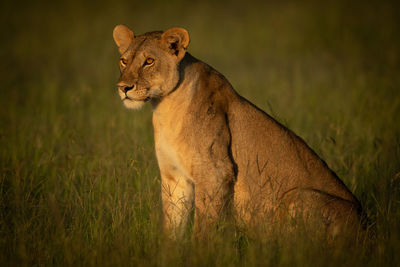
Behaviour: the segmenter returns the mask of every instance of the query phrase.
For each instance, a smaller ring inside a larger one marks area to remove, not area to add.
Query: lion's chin
[[[142,108],[145,103],[145,101],[139,100],[131,100],[126,98],[126,99],[123,100],[123,102],[126,108],[131,109],[138,109]]]

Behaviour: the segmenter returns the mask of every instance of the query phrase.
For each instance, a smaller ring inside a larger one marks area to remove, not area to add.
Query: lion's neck
[[[203,63],[187,53],[183,60],[181,61],[180,66],[180,79],[176,88],[172,92],[165,96],[159,99],[152,101],[153,111],[153,115],[161,115],[164,113],[170,113],[173,111],[180,112],[184,112],[188,105],[191,101],[195,92],[198,88],[199,73],[199,69]]]

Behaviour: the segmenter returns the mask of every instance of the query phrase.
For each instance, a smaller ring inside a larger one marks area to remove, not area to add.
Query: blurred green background
[[[142,266],[203,265],[231,266],[236,265],[400,265],[400,230],[400,5],[394,1],[228,1],[84,1],[2,1],[1,6],[0,28],[2,33],[0,75],[2,83],[0,103],[0,265],[138,265]],[[124,109],[116,91],[119,55],[112,38],[112,30],[116,24],[127,24],[136,34],[178,26],[186,28],[192,37],[188,52],[222,72],[238,92],[279,120],[307,141],[310,145],[344,181],[360,200],[370,220],[368,228],[371,237],[340,248],[314,242],[311,236],[302,235],[291,237],[266,234],[254,239],[239,231],[232,235],[210,234],[209,240],[202,242],[188,238],[178,244],[160,236],[160,180],[154,153],[150,106],[135,112]]]

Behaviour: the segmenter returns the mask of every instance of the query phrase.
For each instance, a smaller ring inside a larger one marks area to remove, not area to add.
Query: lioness
[[[303,140],[238,94],[224,76],[214,69],[186,52],[190,41],[188,32],[182,28],[170,28],[164,32],[156,31],[137,36],[125,25],[117,25],[113,32],[115,42],[119,48],[121,75],[117,85],[119,94],[126,107],[136,109],[142,107],[144,103],[149,102],[153,105],[153,121],[156,153],[161,175],[164,224],[168,232],[181,235],[184,231],[191,212],[195,207],[194,229],[198,232],[228,214],[233,214],[237,220],[247,223],[252,223],[265,216],[279,220],[300,214],[302,218],[310,218],[318,214],[324,227],[335,233],[350,223],[359,222],[360,203],[336,175],[307,145]]]

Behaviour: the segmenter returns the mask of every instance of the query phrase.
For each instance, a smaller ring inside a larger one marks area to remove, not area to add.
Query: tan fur
[[[305,143],[302,139],[236,93],[224,76],[206,64],[186,53],[189,37],[187,31],[181,28],[173,28],[164,32],[151,32],[136,37],[126,26],[119,25],[114,30],[114,39],[121,52],[121,76],[118,83],[119,93],[125,105],[129,108],[139,108],[148,100],[153,104],[153,122],[156,152],[162,180],[162,195],[165,227],[182,235],[192,209],[195,208],[195,231],[200,232],[221,218],[233,212],[238,220],[247,223],[255,223],[266,214],[272,214],[270,220],[282,219],[286,216],[309,218],[317,214],[327,229],[334,233],[349,223],[358,222],[359,212],[361,208],[359,202],[335,174],[328,167]],[[155,60],[150,66],[145,63],[148,58]],[[126,88],[133,88],[126,92]]]

